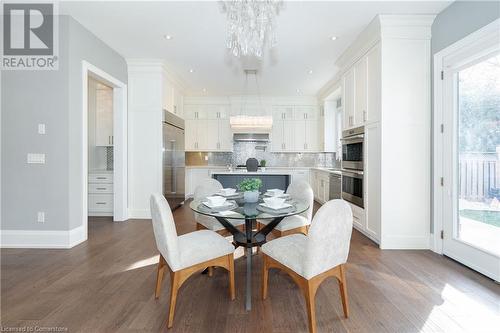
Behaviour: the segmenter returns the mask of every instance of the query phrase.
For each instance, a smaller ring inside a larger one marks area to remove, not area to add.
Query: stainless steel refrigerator
[[[182,205],[185,198],[185,131],[184,120],[163,109],[163,122],[162,126],[163,134],[163,194],[167,200],[172,210]]]

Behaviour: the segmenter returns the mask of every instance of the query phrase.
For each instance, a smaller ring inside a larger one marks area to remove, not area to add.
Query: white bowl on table
[[[220,190],[219,193],[224,196],[230,196],[236,194],[236,189],[232,188],[224,188]]]
[[[285,198],[275,197],[268,197],[270,198],[265,198],[263,199],[266,205],[267,206],[273,209],[279,209],[283,207],[286,199]]]
[[[221,196],[208,196],[207,199],[208,204],[213,207],[218,207],[223,206],[226,202],[227,199]]]
[[[266,192],[270,195],[274,197],[283,195],[285,191],[280,189],[270,189]]]

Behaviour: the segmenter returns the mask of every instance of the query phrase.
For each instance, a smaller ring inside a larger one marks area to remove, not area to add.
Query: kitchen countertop
[[[318,170],[324,172],[338,174],[340,175],[341,173],[341,169],[339,168],[332,168],[318,167],[314,167],[310,169]]]
[[[291,175],[291,173],[290,172],[282,171],[274,171],[270,170],[253,172],[249,172],[245,170],[235,170],[231,171],[217,171],[211,172],[211,174],[228,175]]]

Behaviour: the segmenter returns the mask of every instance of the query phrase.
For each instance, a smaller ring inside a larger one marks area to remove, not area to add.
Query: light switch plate
[[[38,124],[38,134],[46,134],[46,128],[45,124]]]
[[[46,222],[45,221],[45,212],[41,211],[43,212],[38,212],[37,215],[37,222],[42,223]]]
[[[45,164],[45,154],[32,153],[28,153],[27,156],[27,163],[30,164]]]

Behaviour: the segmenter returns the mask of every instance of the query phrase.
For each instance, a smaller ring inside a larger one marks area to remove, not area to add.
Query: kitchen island
[[[286,190],[291,181],[292,174],[287,170],[279,171],[275,170],[271,171],[265,171],[249,172],[245,170],[236,170],[234,171],[214,171],[211,173],[211,177],[217,180],[222,184],[224,188],[237,188],[237,185],[247,178],[256,178],[261,179],[262,183],[261,191],[265,192],[269,189],[279,189]]]

